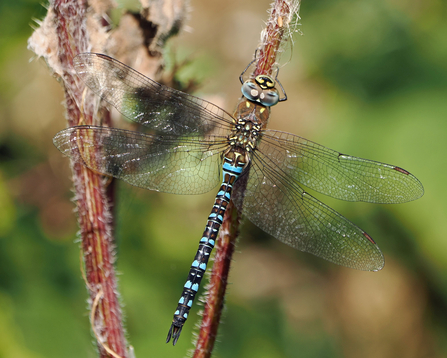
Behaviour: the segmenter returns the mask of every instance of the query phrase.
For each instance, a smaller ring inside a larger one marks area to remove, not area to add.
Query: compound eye
[[[248,99],[252,101],[259,101],[259,97],[262,92],[258,85],[256,83],[253,79],[248,79],[250,80],[245,81],[241,88],[241,91],[244,96]]]
[[[259,100],[261,104],[267,107],[272,106],[277,104],[279,100],[279,94],[277,90],[275,89],[271,89],[269,90],[264,90],[261,95],[260,94]]]

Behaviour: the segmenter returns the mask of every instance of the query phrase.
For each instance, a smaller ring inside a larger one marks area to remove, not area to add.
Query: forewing
[[[249,169],[235,184],[235,191],[233,198],[236,205],[249,220],[266,232],[292,247],[302,251],[310,253],[339,265],[362,270],[378,271],[384,266],[384,260],[381,251],[368,234],[342,216],[301,189],[294,179],[277,172],[267,165],[263,156],[255,153]],[[241,189],[246,185],[245,192]]]
[[[350,201],[362,201],[374,203],[402,203],[416,199],[423,195],[423,187],[419,180],[404,169],[391,165],[342,154],[318,144],[292,134],[270,130],[265,130],[256,150],[263,159],[259,165],[269,166],[273,170],[288,176],[290,180],[299,183],[320,193],[339,199]]]
[[[92,91],[114,107],[128,119],[143,125],[156,133],[176,135],[196,134],[200,136],[205,136],[209,134],[227,133],[232,122],[232,116],[222,109],[211,103],[201,99],[173,89],[156,82],[114,59],[105,55],[92,53],[83,53],[74,58],[74,67],[78,75]]]
[[[176,137],[152,135],[112,128],[91,126],[79,126],[66,129],[56,134],[53,140],[56,147],[65,155],[97,172],[124,180],[132,185],[147,189],[177,194],[198,194],[206,192],[215,187],[220,181],[222,160],[220,154],[226,146],[226,141],[220,138],[216,138],[211,142],[200,140],[195,137]]]

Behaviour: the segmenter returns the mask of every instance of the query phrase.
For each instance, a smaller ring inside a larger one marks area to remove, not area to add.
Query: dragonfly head
[[[274,105],[278,103],[279,99],[279,95],[278,91],[275,87],[275,82],[270,76],[266,75],[259,75],[254,78],[249,79],[244,82],[241,88],[242,93],[248,100],[260,103],[264,106],[269,107]]]

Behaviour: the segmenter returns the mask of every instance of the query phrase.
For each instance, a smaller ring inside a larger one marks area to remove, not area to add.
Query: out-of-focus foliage
[[[321,0],[302,3],[300,28],[304,35],[295,34],[293,50],[283,56],[284,63],[292,53],[290,62],[280,70],[279,77],[290,99],[272,110],[270,127],[298,134],[345,153],[398,165],[414,173],[425,185],[425,196],[414,202],[395,206],[348,203],[317,196],[370,233],[385,253],[386,265],[380,273],[367,273],[341,268],[284,246],[246,222],[232,271],[226,311],[215,353],[216,357],[443,357],[447,355],[447,253],[447,192],[445,188],[447,141],[447,4],[439,0],[376,0]],[[51,137],[65,126],[61,89],[40,61],[28,62],[34,55],[26,50],[26,40],[31,34],[32,18],[42,18],[45,12],[39,1],[2,1],[0,8],[0,358],[95,357],[87,313],[86,291],[81,277],[68,163],[52,145]],[[135,347],[137,357],[183,357],[190,345],[195,314],[191,316],[175,349],[163,342],[215,193],[193,197],[151,193],[121,185],[117,210],[117,268],[121,272],[120,287],[129,340]],[[203,80],[199,95],[231,111],[240,93],[238,77],[255,50],[269,1],[214,1],[193,0],[189,31],[170,43],[168,61],[188,59],[190,63],[179,75]]]

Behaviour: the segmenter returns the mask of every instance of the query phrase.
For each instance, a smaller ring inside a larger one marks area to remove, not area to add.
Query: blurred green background
[[[384,269],[376,274],[342,268],[285,246],[245,221],[231,274],[227,302],[215,352],[215,357],[319,357],[447,357],[447,159],[447,2],[440,0],[315,0],[301,4],[301,35],[295,33],[292,58],[280,71],[280,79],[290,99],[273,109],[269,127],[294,133],[344,153],[401,166],[416,175],[425,187],[425,196],[414,202],[398,205],[380,205],[340,202],[320,195],[316,196],[367,231],[381,247],[387,261]],[[33,18],[40,19],[46,14],[40,0],[1,0],[0,5],[0,358],[96,357],[89,324],[85,288],[81,277],[68,162],[52,145],[52,135],[65,127],[62,88],[49,74],[43,61],[30,61],[35,56],[26,49]],[[190,197],[148,192],[120,183],[117,213],[117,269],[121,274],[119,283],[129,341],[135,348],[137,357],[183,357],[190,348],[198,309],[196,305],[176,347],[164,343],[176,304],[216,193]],[[169,43],[170,55],[165,60],[191,60],[179,75],[200,80],[202,85],[196,94],[232,111],[240,92],[238,76],[252,57],[270,3],[266,0],[228,1],[191,0],[189,29]]]

